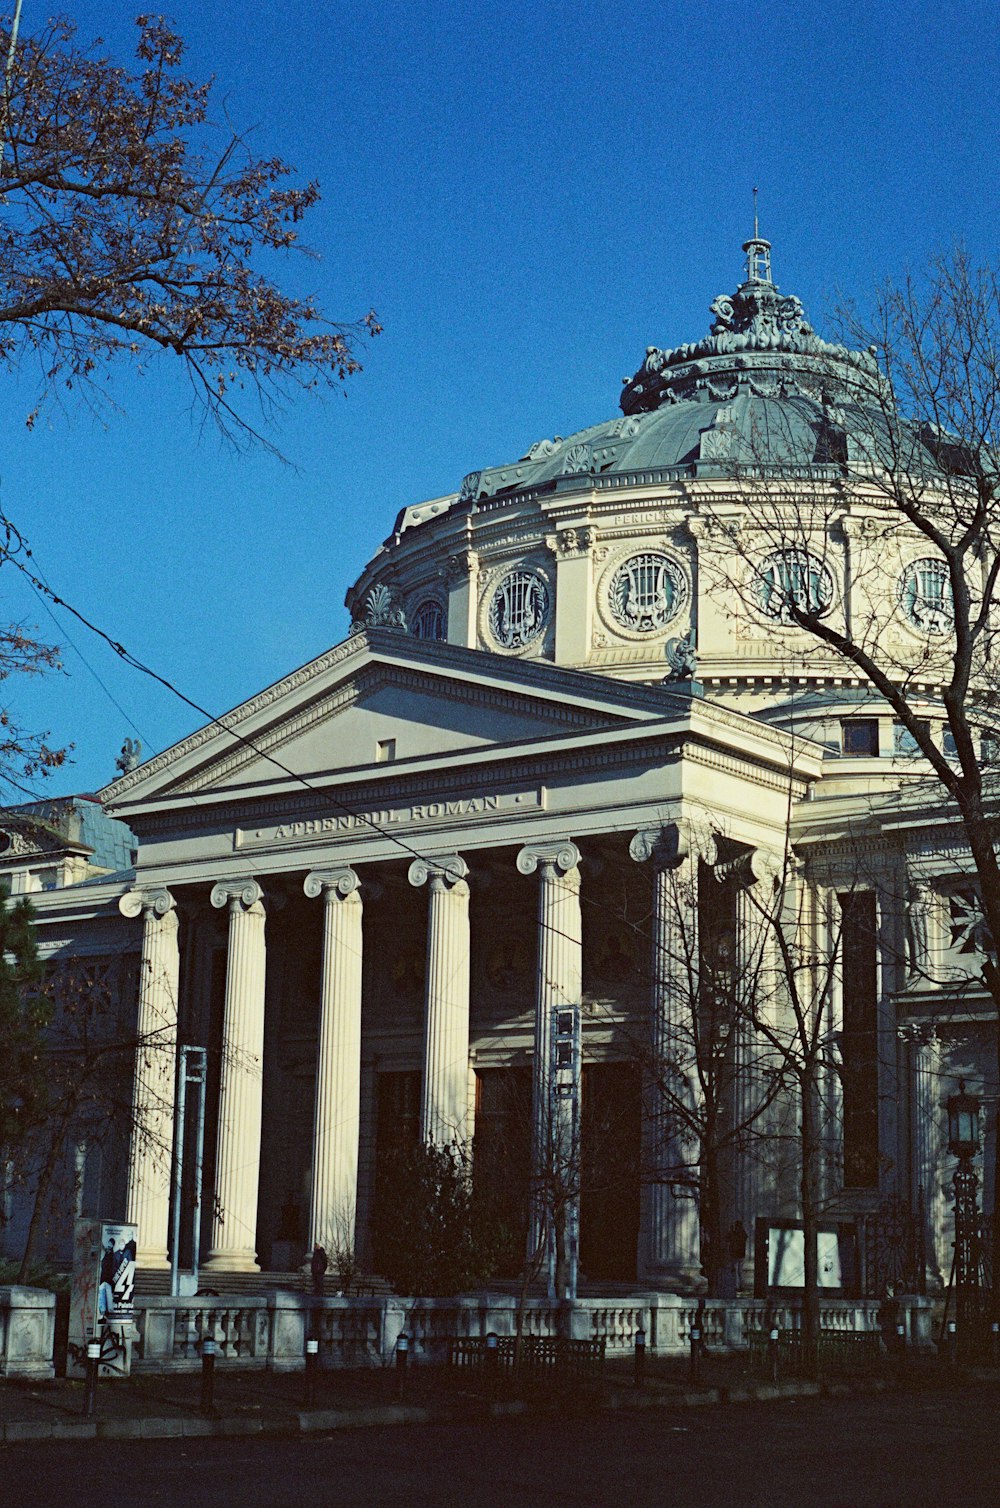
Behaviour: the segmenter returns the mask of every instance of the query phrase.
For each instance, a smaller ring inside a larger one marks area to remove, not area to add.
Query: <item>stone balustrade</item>
[[[305,1342],[310,1333],[319,1340],[322,1366],[331,1369],[390,1364],[400,1333],[410,1336],[410,1356],[415,1363],[444,1362],[451,1339],[516,1334],[518,1299],[508,1294],[473,1295],[436,1299],[313,1297],[305,1293],[279,1290],[266,1295],[192,1298],[149,1295],[138,1298],[132,1371],[158,1373],[197,1371],[205,1338],[215,1340],[218,1365],[229,1368],[295,1371],[304,1365]],[[588,1298],[562,1304],[539,1298],[528,1299],[523,1316],[523,1334],[532,1337],[564,1336],[582,1340],[604,1340],[608,1356],[631,1354],[638,1331],[644,1330],[649,1354],[685,1354],[698,1316],[709,1348],[739,1352],[772,1324],[784,1330],[798,1328],[801,1310],[793,1303],[770,1304],[758,1299],[706,1300],[701,1308],[694,1297],[653,1293],[624,1299]],[[53,1377],[55,1295],[24,1287],[0,1287],[0,1377]],[[829,1300],[821,1306],[823,1330],[846,1334],[878,1331],[878,1301]],[[905,1296],[899,1300],[910,1348],[931,1350],[932,1299]]]
[[[215,1338],[219,1364],[290,1372],[303,1366],[306,1337],[311,1333],[320,1341],[321,1364],[328,1369],[390,1364],[400,1333],[409,1335],[411,1360],[416,1363],[443,1362],[451,1339],[515,1335],[518,1304],[513,1294],[475,1295],[436,1299],[314,1297],[300,1292],[278,1291],[254,1299],[176,1299],[155,1295],[141,1299],[137,1319],[140,1338],[133,1353],[133,1371],[193,1370],[199,1363],[201,1337]],[[685,1354],[699,1313],[707,1345],[725,1351],[747,1350],[752,1336],[773,1325],[783,1329],[797,1329],[800,1309],[793,1303],[770,1304],[757,1299],[707,1300],[700,1311],[695,1297],[653,1293],[626,1299],[587,1298],[560,1305],[547,1299],[529,1298],[523,1316],[523,1334],[538,1337],[564,1335],[574,1339],[604,1339],[608,1356],[631,1354],[638,1330],[644,1330],[649,1354]],[[822,1305],[822,1327],[840,1334],[877,1331],[877,1301],[829,1300]],[[909,1344],[916,1349],[930,1349],[932,1300],[914,1297],[900,1299]]]

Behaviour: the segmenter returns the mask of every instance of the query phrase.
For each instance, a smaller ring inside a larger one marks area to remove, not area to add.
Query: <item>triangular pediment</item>
[[[348,771],[365,772],[391,761],[398,771],[443,756],[460,757],[488,747],[525,746],[549,738],[619,727],[664,715],[664,696],[653,688],[625,686],[593,674],[415,640],[406,635],[372,632],[349,640],[110,785],[101,798],[116,810],[174,800],[186,794],[246,794],[256,789],[330,778]]]

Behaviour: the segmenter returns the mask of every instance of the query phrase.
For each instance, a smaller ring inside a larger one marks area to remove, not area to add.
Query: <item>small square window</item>
[[[571,1042],[558,1042],[556,1054],[556,1068],[572,1068],[572,1063],[573,1051]]]
[[[879,757],[879,723],[877,718],[851,718],[842,720],[843,755],[847,756],[860,757]]]
[[[556,1030],[558,1035],[563,1036],[569,1036],[573,1034],[574,1026],[574,1013],[570,1010],[563,1009],[557,1012]]]
[[[393,762],[396,757],[396,741],[393,737],[388,739],[378,740],[376,746],[376,763],[382,763]]]

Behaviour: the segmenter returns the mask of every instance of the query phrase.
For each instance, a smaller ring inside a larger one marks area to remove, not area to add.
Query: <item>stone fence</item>
[[[517,1326],[517,1299],[507,1293],[438,1299],[312,1297],[301,1292],[275,1291],[259,1296],[181,1297],[146,1295],[137,1297],[133,1372],[181,1372],[199,1369],[203,1339],[213,1338],[220,1367],[293,1371],[303,1367],[306,1337],[317,1338],[323,1368],[391,1365],[399,1335],[407,1333],[414,1363],[444,1362],[452,1339],[515,1335]],[[696,1297],[643,1293],[627,1299],[593,1298],[562,1304],[535,1297],[527,1300],[522,1331],[527,1336],[604,1340],[607,1356],[631,1354],[639,1329],[645,1333],[648,1354],[685,1354],[700,1313],[704,1341],[712,1350],[741,1351],[772,1326],[792,1330],[800,1324],[800,1305],[751,1299],[697,1301]],[[52,1377],[55,1303],[53,1294],[23,1287],[0,1288],[0,1376]],[[824,1331],[851,1333],[878,1331],[876,1301],[824,1301],[820,1318]],[[931,1349],[932,1299],[908,1296],[899,1300],[908,1345],[915,1350]]]

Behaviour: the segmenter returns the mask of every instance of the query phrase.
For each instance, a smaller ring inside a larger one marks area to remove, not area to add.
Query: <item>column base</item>
[[[660,1291],[685,1294],[704,1292],[705,1278],[699,1265],[678,1262],[646,1265],[641,1269],[638,1281]]]
[[[201,1272],[214,1274],[229,1273],[258,1273],[261,1269],[256,1253],[252,1248],[232,1251],[211,1252],[201,1266]]]
[[[150,1272],[169,1271],[171,1265],[166,1250],[159,1248],[146,1249],[139,1246],[136,1252],[136,1267],[139,1272]]]

